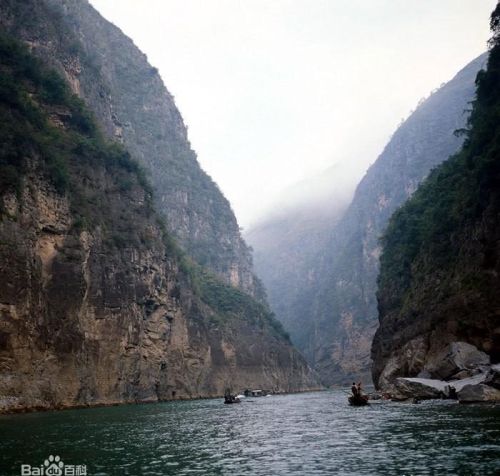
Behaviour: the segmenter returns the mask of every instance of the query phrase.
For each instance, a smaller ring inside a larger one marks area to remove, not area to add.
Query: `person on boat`
[[[359,382],[358,383],[356,387],[357,387],[357,396],[362,397],[363,397],[362,390],[362,385],[361,381]]]
[[[225,404],[240,403],[240,399],[238,398],[233,394],[232,394],[230,388],[226,389],[224,397],[224,402]]]
[[[357,387],[355,382],[353,382],[351,389],[352,395],[355,397],[359,396],[358,395],[358,387]]]

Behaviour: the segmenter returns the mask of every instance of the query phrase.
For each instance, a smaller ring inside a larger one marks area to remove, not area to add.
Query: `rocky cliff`
[[[261,285],[252,273],[252,261],[250,252],[240,235],[238,224],[229,204],[216,185],[200,167],[188,140],[186,128],[172,96],[165,87],[156,69],[148,63],[146,56],[120,30],[100,16],[87,0],[61,0],[25,1],[7,0],[1,3],[0,24],[2,28],[29,44],[31,50],[65,75],[74,92],[85,100],[108,136],[125,144],[132,156],[142,164],[155,191],[155,206],[182,247],[200,264],[209,268],[227,282],[259,298],[263,296]]]
[[[392,213],[413,194],[419,184],[429,173],[431,169],[442,162],[459,148],[463,139],[455,136],[453,132],[465,125],[470,102],[474,93],[474,80],[477,72],[484,63],[486,57],[482,56],[469,64],[451,80],[425,100],[397,130],[381,154],[357,187],[354,198],[346,213],[334,230],[330,248],[331,252],[323,262],[323,270],[327,277],[315,300],[325,303],[319,313],[315,313],[314,364],[326,382],[350,380],[352,376],[369,372],[371,343],[377,324],[376,280],[379,270],[380,238]]]
[[[379,240],[392,213],[408,199],[433,167],[442,162],[459,148],[463,139],[455,137],[454,130],[464,127],[467,119],[466,111],[474,93],[474,78],[486,59],[484,55],[469,64],[452,79],[419,105],[406,121],[398,128],[381,154],[357,187],[352,201],[340,219],[334,213],[320,218],[321,222],[309,227],[321,231],[320,247],[309,253],[304,267],[294,259],[293,250],[304,248],[304,238],[297,233],[287,240],[295,246],[269,255],[269,259],[262,264],[267,270],[262,273],[265,285],[273,289],[273,282],[279,283],[278,297],[271,291],[271,303],[277,315],[291,335],[293,341],[319,373],[325,384],[346,383],[361,376],[370,381],[370,351],[372,339],[377,327],[376,279],[378,274],[381,249]],[[283,254],[291,260],[290,268],[299,269],[300,279],[289,286],[293,273],[284,273],[276,277],[276,260]],[[265,247],[257,240],[252,242],[258,256]],[[293,288],[293,293],[286,293],[287,288]],[[293,227],[288,230],[293,235]]]
[[[221,395],[227,386],[237,389],[254,386],[281,391],[303,390],[314,386],[314,377],[301,356],[295,351],[266,306],[202,268],[179,249],[157,215],[151,189],[143,171],[124,146],[109,141],[83,101],[73,94],[59,73],[47,66],[45,47],[52,52],[67,30],[55,28],[58,23],[42,22],[38,9],[54,22],[62,19],[43,2],[33,2],[31,16],[17,18],[26,5],[2,3],[2,21],[7,21],[12,32],[22,38],[33,32],[44,32],[25,39],[43,60],[37,60],[21,43],[2,33],[0,40],[0,302],[0,411],[8,411]],[[58,58],[57,64],[71,64],[88,77],[90,87],[91,70],[81,65],[88,61],[77,43],[70,47],[81,63]],[[72,90],[84,87],[69,77]],[[105,111],[110,105],[104,94],[102,107]],[[96,75],[95,88],[101,87]]]
[[[500,359],[500,299],[498,293],[500,266],[500,45],[499,38],[500,10],[499,5],[491,18],[494,36],[486,70],[479,73],[476,81],[477,91],[469,121],[464,131],[466,139],[462,150],[435,169],[406,204],[393,215],[383,240],[384,249],[381,259],[378,299],[380,326],[375,336],[372,349],[374,382],[379,386],[386,387],[398,377],[422,375],[437,378],[458,377],[443,366],[444,356],[459,345],[497,363]]]

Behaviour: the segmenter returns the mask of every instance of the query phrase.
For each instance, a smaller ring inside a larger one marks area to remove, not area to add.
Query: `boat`
[[[238,397],[231,393],[231,389],[227,388],[224,395],[224,404],[229,404],[240,403],[241,401]]]
[[[348,399],[349,405],[354,406],[362,406],[369,405],[368,399],[368,395],[352,395],[348,397]]]
[[[228,404],[241,403],[241,400],[237,397],[233,395],[226,395],[224,398],[224,404]]]

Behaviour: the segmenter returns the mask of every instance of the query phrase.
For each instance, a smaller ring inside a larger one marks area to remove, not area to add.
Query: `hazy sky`
[[[168,89],[172,93],[188,127],[189,138],[202,166],[218,184],[231,203],[241,225],[246,227],[264,214],[284,191],[296,182],[316,175],[333,164],[342,165],[344,180],[358,180],[380,152],[397,125],[421,99],[486,49],[489,14],[497,3],[493,0],[90,0],[103,16],[121,28],[158,68]]]

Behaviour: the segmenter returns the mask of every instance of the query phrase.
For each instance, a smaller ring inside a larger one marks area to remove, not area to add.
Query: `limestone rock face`
[[[188,253],[200,264],[209,268],[227,282],[258,298],[263,299],[262,286],[253,274],[251,253],[241,236],[237,222],[229,203],[212,180],[201,168],[188,140],[186,127],[171,95],[166,88],[157,70],[149,64],[146,56],[116,27],[107,21],[85,0],[58,0],[28,1],[5,0],[0,7],[0,26],[27,43],[35,54],[41,57],[65,75],[72,88],[90,107],[108,136],[123,143],[135,159],[142,164],[155,191],[154,197],[156,208],[166,221],[168,227]]]
[[[379,377],[378,383],[380,388],[389,388],[392,384],[395,378],[400,377],[402,367],[408,369],[408,375],[410,375],[430,378],[432,376],[427,372],[423,371],[426,355],[427,347],[425,339],[421,336],[411,340],[404,345],[400,352],[393,354],[387,361]]]
[[[410,398],[427,399],[437,399],[444,395],[445,387],[442,382],[428,379],[417,379],[397,378],[394,383],[394,386],[396,399],[406,399]]]
[[[254,387],[277,391],[299,391],[316,387],[315,377],[263,303],[193,264],[181,253],[157,215],[148,184],[126,149],[102,137],[87,106],[70,93],[61,75],[54,74],[48,56],[80,77],[68,82],[78,92],[92,87],[104,94],[102,103],[88,102],[102,120],[110,106],[97,69],[92,83],[92,71],[78,41],[71,46],[72,56],[58,56],[72,30],[64,14],[44,2],[3,2],[0,6],[0,22],[34,49],[42,60],[38,61],[2,30],[0,37],[2,84],[0,91],[0,279],[0,412],[223,395],[225,388],[241,389]],[[67,6],[90,8],[86,2],[60,2]],[[110,31],[110,43],[118,33],[116,29]],[[29,4],[33,8],[27,17],[24,8]]]
[[[148,247],[130,244],[118,251],[100,229],[76,233],[71,229],[74,222],[67,199],[58,195],[51,185],[33,173],[27,176],[30,186],[18,199],[8,196],[14,220],[0,221],[0,270],[2,277],[0,293],[0,410],[6,411],[183,398],[192,398],[221,395],[228,386],[235,388],[256,387],[279,391],[297,391],[315,387],[314,377],[300,355],[281,337],[243,317],[221,326],[211,319],[215,312],[194,296],[174,257],[166,256],[157,225],[144,217],[144,200],[139,190],[130,197],[113,191],[113,180],[98,173],[91,175],[94,187],[105,190],[112,214],[125,206],[136,227],[148,235]]]

